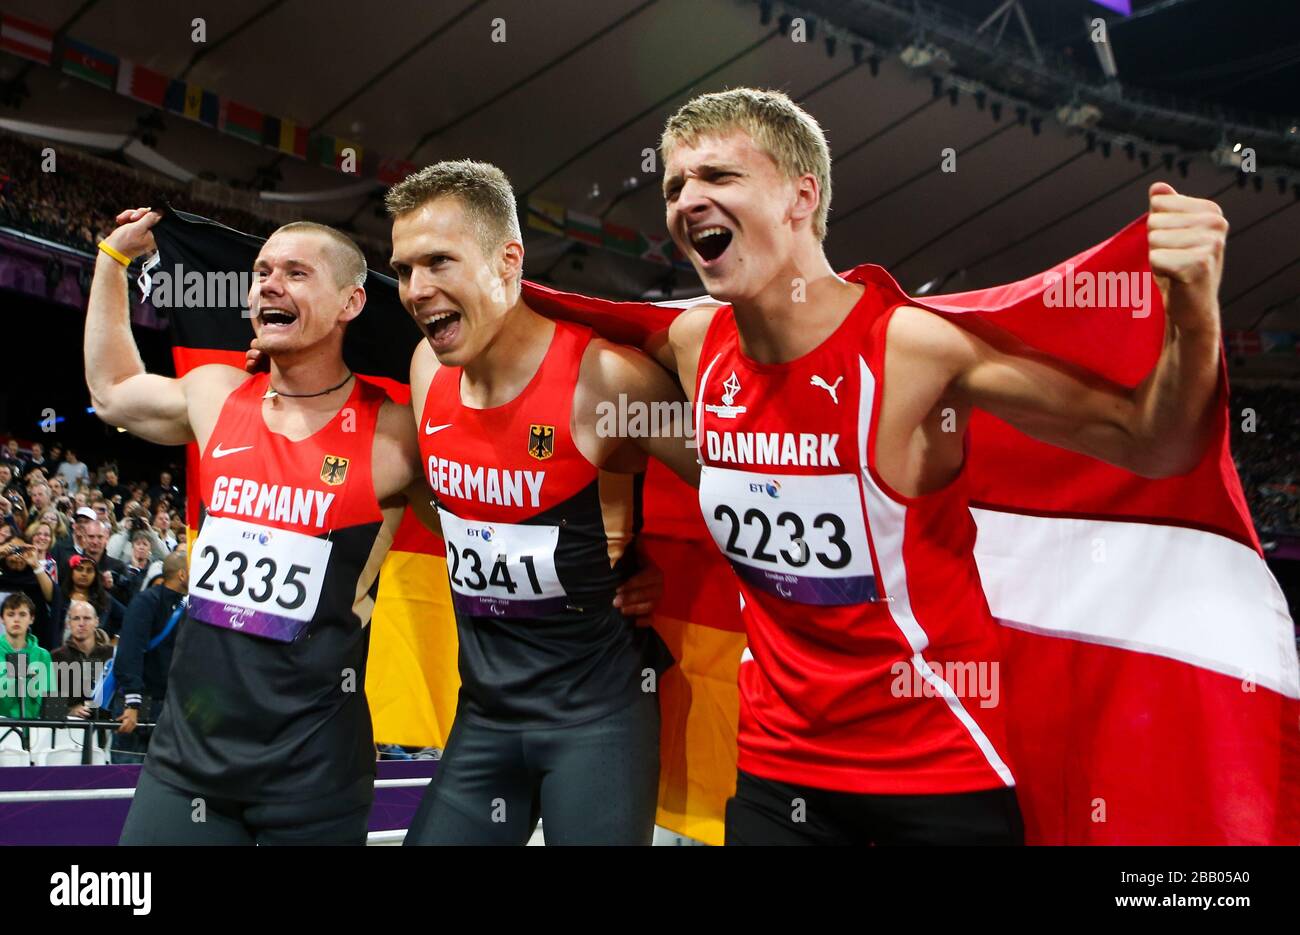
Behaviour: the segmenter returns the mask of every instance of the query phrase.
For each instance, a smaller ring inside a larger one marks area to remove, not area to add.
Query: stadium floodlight
[[[1240,142],[1234,147],[1229,147],[1226,142],[1222,142],[1210,152],[1211,161],[1217,166],[1221,168],[1236,170],[1241,167],[1243,161]]]
[[[951,70],[954,64],[953,56],[946,50],[928,42],[914,41],[904,48],[900,54],[900,59],[907,67],[915,69],[927,69],[933,72],[946,73]]]
[[[1064,105],[1057,109],[1056,114],[1057,120],[1063,125],[1072,129],[1087,129],[1095,126],[1101,121],[1103,114],[1099,108],[1092,104],[1082,104],[1072,103]]]

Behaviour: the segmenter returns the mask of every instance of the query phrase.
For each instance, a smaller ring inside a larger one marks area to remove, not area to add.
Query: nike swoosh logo
[[[451,427],[452,424],[444,424],[435,426],[426,422],[424,429],[425,435],[431,435]]]
[[[218,459],[233,454],[248,450],[254,446],[248,446],[226,449],[223,450],[220,443],[212,450],[212,457]]]

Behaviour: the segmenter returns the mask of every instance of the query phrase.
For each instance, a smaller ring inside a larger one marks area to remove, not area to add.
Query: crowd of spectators
[[[54,440],[24,444],[11,437],[0,446],[0,603],[5,631],[0,647],[0,717],[86,717],[93,706],[90,690],[119,640],[137,644],[136,682],[124,687],[138,709],[143,691],[145,645],[155,630],[159,589],[175,592],[167,607],[174,606],[184,592],[185,496],[169,470],[161,471],[154,482],[122,480],[114,463],[100,464],[93,472],[75,451]],[[50,662],[76,663],[88,668],[85,677],[57,683],[48,676],[59,669]],[[23,681],[22,691],[9,683]]]
[[[1296,403],[1297,392],[1292,387],[1271,386],[1258,388],[1239,388],[1233,391],[1232,414],[1232,451],[1256,527],[1261,536],[1300,535],[1300,407]]]
[[[281,225],[278,221],[227,206],[217,205],[191,195],[184,186],[158,176],[156,181],[144,172],[126,171],[99,158],[91,157],[68,147],[59,147],[57,172],[42,172],[41,143],[0,131],[0,226],[8,226],[66,245],[93,253],[97,244],[111,229],[112,221],[120,211],[133,206],[158,206],[159,198],[166,198],[175,208],[211,218],[239,230],[265,238]],[[367,238],[357,238],[372,269],[388,270],[388,253]]]

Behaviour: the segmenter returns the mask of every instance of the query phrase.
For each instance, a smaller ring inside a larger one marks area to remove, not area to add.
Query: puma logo
[[[826,390],[836,404],[838,404],[837,389],[839,385],[843,380],[843,376],[838,377],[835,381],[833,385],[829,384],[819,375],[811,376],[810,385]]]

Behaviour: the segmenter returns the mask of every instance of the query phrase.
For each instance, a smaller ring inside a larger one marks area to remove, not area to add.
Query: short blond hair
[[[328,252],[336,283],[340,287],[347,285],[364,286],[367,274],[367,264],[364,254],[358,245],[343,232],[327,225],[309,221],[296,221],[281,226],[271,236],[283,233],[312,233],[325,237],[329,243]]]
[[[831,197],[831,158],[824,132],[815,119],[782,92],[750,88],[738,88],[698,96],[684,105],[667,121],[660,142],[661,155],[666,161],[672,148],[679,144],[694,145],[703,137],[726,135],[735,130],[743,130],[774,162],[783,173],[792,180],[809,173],[817,179],[820,192],[819,204],[813,219],[813,231],[819,240],[825,240]]]
[[[450,196],[458,199],[475,228],[484,253],[488,255],[510,240],[522,241],[514,192],[509,179],[501,169],[488,163],[471,160],[452,160],[436,163],[422,168],[388,190],[385,197],[385,204],[390,217],[395,218],[415,210],[436,199]]]

